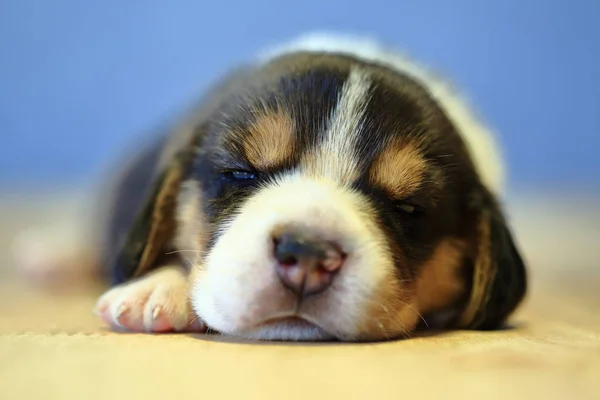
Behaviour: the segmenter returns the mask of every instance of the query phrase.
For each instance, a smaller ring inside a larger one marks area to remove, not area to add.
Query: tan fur
[[[387,191],[389,195],[395,198],[400,199],[407,197],[416,192],[420,187],[422,183],[424,173],[427,167],[426,161],[416,147],[409,143],[398,141],[394,143],[390,143],[373,164],[370,171],[370,180]]]
[[[136,272],[136,276],[140,276],[144,272],[151,267],[153,262],[161,255],[160,252],[164,251],[164,245],[171,239],[175,229],[174,204],[179,188],[183,174],[181,166],[174,163],[168,170],[159,190],[155,206],[152,212],[152,223],[149,235]]]
[[[459,270],[461,267],[462,256],[464,247],[463,243],[447,239],[441,242],[435,250],[431,258],[424,264],[417,280],[416,291],[418,307],[421,313],[428,313],[441,310],[454,302],[464,289],[464,284],[459,276]]]
[[[207,234],[207,226],[206,217],[203,212],[203,206],[202,193],[198,181],[190,180],[182,183],[177,201],[177,209],[176,213],[177,229],[174,241],[174,245],[181,254],[182,258],[188,260],[194,265],[198,264],[200,260],[208,239]]]
[[[403,336],[407,336],[411,333],[421,317],[410,296],[412,291],[407,288],[402,286],[399,281],[390,276],[382,282],[374,293],[365,313],[362,320],[357,321],[360,331],[359,337],[363,340],[368,340],[380,338],[394,338]]]
[[[284,110],[279,110],[275,112],[263,111],[257,119],[250,127],[244,146],[244,151],[252,165],[259,169],[266,169],[277,165],[281,163],[291,156],[294,148],[295,138],[295,125],[293,120]]]
[[[459,326],[465,326],[471,323],[477,311],[487,303],[486,298],[490,292],[489,288],[493,284],[495,277],[495,271],[490,255],[491,244],[490,239],[491,219],[489,214],[485,213],[482,217],[478,227],[478,238],[479,244],[477,250],[477,255],[475,260],[473,281],[470,299],[467,304],[460,317]]]

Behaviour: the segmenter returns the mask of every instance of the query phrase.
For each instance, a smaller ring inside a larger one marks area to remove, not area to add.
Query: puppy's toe
[[[144,331],[143,312],[146,303],[153,290],[152,282],[142,279],[138,281],[116,287],[107,292],[97,301],[96,312],[104,322],[116,328],[134,331]]]
[[[193,313],[189,305],[187,281],[185,284],[161,284],[157,285],[149,297],[143,312],[143,322],[149,331],[157,332],[174,331],[184,331],[189,329],[190,325],[194,318]]]
[[[188,283],[186,275],[181,269],[174,267],[164,267],[138,280],[115,287],[103,295],[98,301],[96,311],[105,322],[115,328],[138,332],[196,332],[204,330],[204,326],[195,316],[189,304],[188,291]]]

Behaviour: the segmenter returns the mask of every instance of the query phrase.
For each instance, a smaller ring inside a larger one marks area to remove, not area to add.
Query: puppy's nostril
[[[298,263],[298,259],[294,255],[290,254],[284,254],[278,257],[278,262],[283,266],[292,266],[297,264]]]

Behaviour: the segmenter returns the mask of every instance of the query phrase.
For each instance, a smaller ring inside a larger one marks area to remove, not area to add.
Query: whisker
[[[219,332],[209,326],[207,326],[206,331],[207,336],[209,334],[218,334]]]
[[[189,263],[190,268],[194,268],[195,266],[195,265],[191,260],[186,257],[181,257]]]
[[[174,254],[184,252],[190,252],[203,253],[206,251],[200,250],[174,250],[176,251],[171,251],[164,254],[167,255]]]
[[[425,318],[423,317],[421,313],[420,313],[410,304],[406,302],[400,300],[400,302],[413,311],[416,315],[420,317],[420,319],[424,322],[427,327],[428,329],[429,327],[429,325]]]
[[[428,328],[429,328],[429,324],[428,323],[421,313],[418,312],[413,305],[404,301],[400,300],[399,300],[402,304],[414,312],[423,322],[426,326]],[[390,311],[388,306],[385,305],[385,304],[370,298],[367,300],[372,304],[382,309],[385,313],[389,315]],[[403,335],[407,338],[410,336],[406,334],[406,332],[402,332]],[[406,331],[405,326],[403,330],[404,331]],[[396,321],[397,324],[400,321]]]

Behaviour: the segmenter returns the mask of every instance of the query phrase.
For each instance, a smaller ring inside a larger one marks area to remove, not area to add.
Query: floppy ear
[[[120,173],[114,199],[107,208],[106,214],[107,226],[102,245],[105,258],[104,266],[110,272],[112,284],[118,284],[142,274],[157,266],[158,258],[168,252],[175,229],[175,212],[178,192],[198,149],[205,131],[202,127],[211,115],[217,111],[227,96],[235,92],[235,88],[244,82],[247,75],[251,72],[251,68],[244,66],[232,71],[220,80],[186,110],[160,130],[159,140],[149,146]]]
[[[115,206],[115,216],[124,208],[128,208],[125,212],[131,214],[133,218],[114,222],[122,234],[122,239],[112,249],[108,249],[108,267],[113,274],[112,283],[116,284],[137,277],[154,268],[159,257],[164,256],[169,250],[176,226],[175,219],[175,211],[178,192],[190,160],[192,149],[188,146],[180,149],[161,162],[156,157],[152,160],[160,165],[151,165],[141,162],[133,165],[129,175],[151,174],[156,171],[148,181],[145,188],[136,188],[137,193],[127,193],[132,188],[123,187]],[[127,204],[127,195],[139,198],[132,204]]]
[[[527,291],[527,281],[526,268],[501,209],[491,194],[486,191],[484,205],[479,205],[476,219],[471,251],[471,268],[468,268],[468,280],[471,284],[470,294],[458,319],[457,324],[459,328],[487,330],[500,328],[513,311],[519,306]]]

